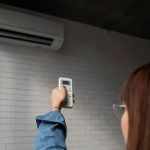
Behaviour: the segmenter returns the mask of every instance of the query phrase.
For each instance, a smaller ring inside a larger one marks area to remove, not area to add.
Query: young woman
[[[125,110],[122,116],[121,123],[122,130],[125,142],[126,142],[127,146],[127,150],[150,150],[150,63],[140,67],[133,72],[133,73],[125,83],[122,89],[121,94],[121,100],[124,105],[125,103]]]
[[[125,108],[124,112],[121,118],[121,126],[125,142],[127,146],[127,150],[150,150],[150,62],[134,71],[133,73],[125,83],[122,89],[121,93],[121,97],[122,105],[119,106]],[[65,102],[66,96],[66,91],[64,87],[61,87],[61,89],[56,88],[52,90],[51,97],[50,96],[51,100],[52,107],[50,112],[45,115],[41,116],[38,116],[36,119],[39,130],[36,140],[35,145],[35,150],[67,150],[65,142],[67,129],[66,130],[66,125],[65,120],[63,116],[60,111],[61,111],[61,105],[64,100]]]

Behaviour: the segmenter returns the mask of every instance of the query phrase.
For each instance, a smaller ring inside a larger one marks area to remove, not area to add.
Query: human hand
[[[53,108],[60,111],[61,110],[61,106],[63,102],[65,102],[67,96],[67,92],[65,88],[66,87],[61,86],[60,89],[57,87],[52,90],[50,97],[51,101],[51,106],[53,110]]]

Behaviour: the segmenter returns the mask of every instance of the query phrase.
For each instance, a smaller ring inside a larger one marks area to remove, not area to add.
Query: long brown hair
[[[126,104],[127,109],[129,117],[129,129],[127,145],[127,150],[150,150],[150,63],[147,64],[142,66],[135,70],[129,78],[125,83],[122,89],[121,94],[121,101]]]

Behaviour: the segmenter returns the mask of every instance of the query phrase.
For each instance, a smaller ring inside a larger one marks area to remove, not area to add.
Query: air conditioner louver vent
[[[14,31],[2,29],[0,29],[0,37],[10,39],[18,40],[26,42],[40,44],[48,46],[52,46],[50,45],[52,44],[54,39],[50,38],[48,38],[40,36],[33,35],[24,33],[22,33]]]
[[[51,20],[50,17],[45,16],[37,13],[31,13],[26,10],[21,11],[21,9],[18,11],[17,9],[3,8],[0,7],[0,42],[1,42],[18,45],[22,46],[26,46],[34,48],[42,49],[53,50],[55,51],[60,49],[62,46],[64,42],[64,25],[60,22],[54,21],[56,20]]]

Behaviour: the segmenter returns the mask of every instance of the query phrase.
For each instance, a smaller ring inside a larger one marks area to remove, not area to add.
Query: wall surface
[[[34,142],[36,131],[35,116],[41,114],[48,112],[50,103],[49,98],[50,91],[57,86],[58,77],[61,76],[69,77],[73,79],[73,86],[76,102],[73,109],[63,109],[62,112],[65,116],[68,127],[68,134],[67,141],[68,150],[123,150],[125,146],[123,142],[120,126],[120,122],[114,116],[111,105],[119,99],[119,92],[123,82],[136,67],[149,61],[150,61],[150,41],[140,39],[117,33],[104,30],[90,26],[65,20],[54,18],[63,22],[65,26],[65,42],[61,50],[57,52],[14,45],[4,43],[0,43],[0,150],[33,150]]]

